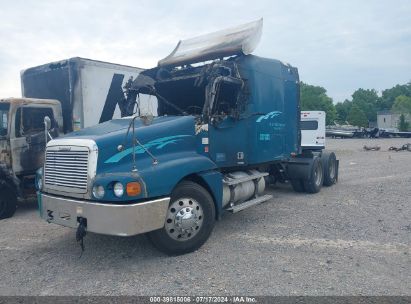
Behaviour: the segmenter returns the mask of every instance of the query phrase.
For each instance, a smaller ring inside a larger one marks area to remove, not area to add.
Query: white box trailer
[[[320,150],[325,148],[325,133],[326,113],[323,111],[301,111],[300,125],[301,133],[301,146],[303,150]]]
[[[21,71],[21,84],[22,96],[34,98],[56,99],[61,102],[63,114],[63,129],[64,133],[90,126],[115,118],[121,117],[121,112],[119,106],[124,97],[123,88],[130,77],[135,78],[143,69],[135,67],[76,57],[34,67]]]

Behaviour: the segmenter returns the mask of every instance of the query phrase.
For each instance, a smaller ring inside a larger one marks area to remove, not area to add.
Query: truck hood
[[[91,139],[97,144],[98,150],[98,159],[97,174],[109,172],[112,167],[116,165],[116,171],[129,171],[132,165],[133,151],[136,156],[136,164],[139,169],[151,166],[153,160],[146,150],[148,150],[159,160],[174,153],[178,153],[195,150],[195,139],[194,116],[167,116],[163,117],[156,117],[150,125],[145,125],[138,117],[135,121],[135,127],[134,132],[136,137],[140,144],[136,144],[134,148],[132,142],[132,126],[126,138],[127,130],[132,118],[126,118],[114,120],[74,132],[60,138],[65,140],[70,139]],[[117,149],[119,145],[125,146],[122,150]],[[124,166],[124,170],[120,169]]]

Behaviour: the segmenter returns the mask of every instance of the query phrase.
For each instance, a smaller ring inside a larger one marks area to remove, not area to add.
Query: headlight
[[[124,187],[122,183],[118,182],[117,182],[114,184],[114,188],[113,188],[115,196],[118,197],[122,197],[124,193]]]
[[[93,185],[93,196],[98,199],[100,199],[104,197],[105,191],[103,186],[99,185],[95,185],[94,187]]]

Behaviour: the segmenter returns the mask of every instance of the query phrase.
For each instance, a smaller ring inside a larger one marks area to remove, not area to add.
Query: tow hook
[[[80,259],[85,249],[84,246],[83,238],[86,236],[87,232],[87,219],[85,218],[79,217],[78,219],[79,225],[76,232],[76,241],[79,242],[82,250],[80,257]]]
[[[54,220],[53,211],[49,210],[47,210],[47,222],[49,223]]]

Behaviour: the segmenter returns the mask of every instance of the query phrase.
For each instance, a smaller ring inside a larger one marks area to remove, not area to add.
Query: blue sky
[[[77,56],[146,68],[155,66],[158,60],[169,54],[179,40],[188,38],[255,20],[264,17],[262,40],[253,54],[279,59],[299,68],[300,79],[306,83],[324,86],[335,103],[349,97],[356,88],[373,88],[380,91],[398,83],[402,84],[411,81],[411,2],[407,0],[352,0],[338,1],[334,0],[254,1],[201,1],[174,1],[90,0],[86,1],[16,0],[12,1],[0,0],[1,9],[0,14],[0,97],[20,96],[20,70],[53,61]]]

